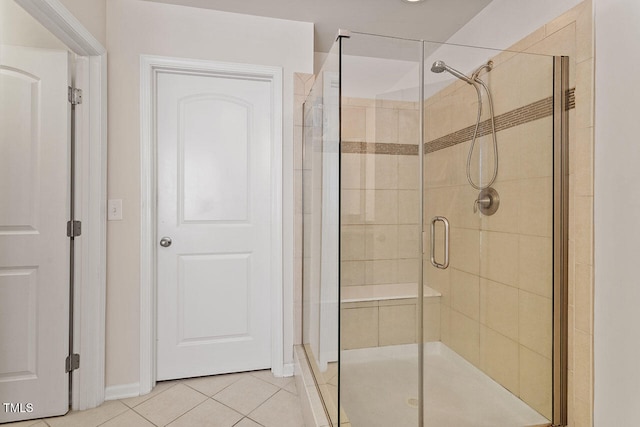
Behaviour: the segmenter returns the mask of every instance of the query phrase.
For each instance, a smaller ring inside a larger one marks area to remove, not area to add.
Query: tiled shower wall
[[[419,249],[420,227],[419,161],[418,157],[419,137],[419,103],[374,99],[343,98],[342,106],[341,245],[341,287],[388,285],[411,283],[417,287],[421,257]],[[341,348],[346,349],[414,343],[418,341],[417,298],[399,299],[346,303],[342,305]],[[427,328],[429,340],[439,340],[439,319],[431,318]],[[438,298],[424,299],[432,307],[439,307]]]
[[[408,283],[417,283],[419,266],[419,178],[418,171],[419,105],[415,103],[380,100],[343,98],[342,119],[341,233],[341,286],[351,286]]]
[[[570,87],[575,87],[575,109],[569,111],[569,149],[570,153],[569,202],[569,320],[568,337],[569,341],[568,374],[568,427],[591,427],[593,423],[593,150],[593,113],[594,109],[593,88],[593,16],[592,1],[586,0],[580,4],[542,27],[509,49],[517,51],[569,56],[570,70]]]
[[[447,217],[450,223],[451,248],[450,267],[443,271],[425,262],[425,283],[441,293],[441,341],[545,416],[551,419],[552,375],[552,270],[553,124],[552,117],[553,63],[551,58],[507,53],[493,58],[494,70],[482,76],[492,91],[495,109],[500,169],[493,187],[500,194],[500,207],[493,216],[484,216],[472,209],[479,192],[468,184],[465,169],[476,112],[476,91],[465,82],[457,81],[425,101],[425,221],[437,215]],[[471,171],[475,184],[479,182],[479,156],[482,156],[482,183],[487,183],[493,172],[493,155],[491,134],[476,141]],[[487,98],[483,95],[483,120],[489,119]]]

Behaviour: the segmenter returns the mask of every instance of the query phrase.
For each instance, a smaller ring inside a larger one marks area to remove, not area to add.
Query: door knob
[[[162,237],[160,241],[160,245],[163,247],[167,247],[171,246],[172,242],[171,238],[167,237]]]

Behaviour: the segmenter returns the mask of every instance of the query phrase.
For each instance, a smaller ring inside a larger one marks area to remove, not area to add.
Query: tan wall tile
[[[593,177],[594,159],[593,154],[594,150],[593,139],[594,128],[582,128],[576,130],[576,139],[574,145],[574,149],[571,154],[573,158],[573,167],[572,172],[574,175],[573,187],[577,196],[593,196]]]
[[[365,192],[357,189],[342,189],[341,194],[341,203],[340,208],[341,220],[341,224],[347,225],[356,224],[365,224],[364,218],[365,200]]]
[[[551,299],[539,296],[520,290],[519,293],[519,342],[523,345],[547,358],[552,359],[552,354],[553,335],[552,314],[553,305]]]
[[[587,196],[573,197],[573,202],[575,206],[575,215],[574,219],[575,223],[575,237],[576,249],[575,256],[576,262],[581,264],[592,265],[593,261],[593,197]]]
[[[450,231],[451,234],[450,239],[450,263],[451,267],[473,274],[479,274],[480,266],[480,258],[479,254],[480,242],[480,232],[476,230],[462,229],[452,227]]]
[[[480,285],[480,322],[488,327],[513,340],[518,340],[519,328],[518,291],[516,288],[484,279],[482,279]]]
[[[578,264],[576,267],[576,279],[575,302],[575,328],[581,331],[589,334],[593,333],[592,315],[593,311],[593,289],[592,266],[588,265]]]
[[[519,172],[519,178],[551,177],[553,173],[553,117],[546,117],[541,119],[537,120],[518,126],[521,130],[520,138],[517,145],[520,147]]]
[[[419,160],[418,156],[398,156],[398,189],[418,189],[420,181]]]
[[[576,35],[576,22],[570,22],[566,25],[551,33],[547,33],[544,39],[543,39],[526,50],[526,52],[531,53],[548,54],[550,51],[557,55],[562,55],[571,57],[575,57],[576,49],[575,37]]]
[[[388,259],[386,260],[364,261],[365,281],[366,284],[382,284],[397,283],[397,271],[398,259]]]
[[[416,339],[416,308],[415,303],[411,305],[385,306],[379,308],[379,345],[381,346],[414,343]]]
[[[431,265],[429,260],[426,256],[423,263],[424,265],[424,284],[441,293],[441,304],[450,308],[451,302],[450,280],[451,272],[455,270],[453,267],[446,269],[439,269]]]
[[[398,259],[398,274],[397,279],[399,283],[418,283],[419,275],[419,270],[421,259],[419,258],[412,259]]]
[[[521,171],[521,147],[523,144],[523,134],[522,129],[529,123],[509,128],[497,132],[496,137],[498,147],[499,169],[496,180],[496,182],[506,181],[520,178],[522,176]],[[489,145],[489,140],[487,140],[487,145],[485,145],[485,150],[493,150]],[[493,173],[493,163],[487,163],[491,173]],[[493,162],[493,156],[489,160]]]
[[[364,308],[344,309],[341,313],[341,349],[352,349],[378,346],[378,307],[372,307],[370,308]]]
[[[440,341],[441,337],[441,313],[440,298],[425,298],[425,302],[423,308],[423,334],[425,342],[433,342]],[[435,302],[427,301],[433,299],[437,300]]]
[[[366,134],[366,109],[362,107],[351,107],[343,106],[341,109],[341,138],[345,141],[364,141]]]
[[[593,401],[593,344],[591,335],[578,330],[575,333],[574,373],[575,399],[587,402]]]
[[[590,59],[594,57],[594,39],[593,26],[593,11],[590,0],[583,1],[584,6],[576,21],[576,61],[581,62],[587,59]]]
[[[367,155],[365,165],[366,187],[368,189],[398,189],[398,156],[394,155]]]
[[[341,154],[341,175],[340,177],[342,189],[362,189],[364,186],[364,178],[363,159],[361,154]]]
[[[419,224],[420,216],[420,193],[416,190],[398,190],[398,201],[397,205],[398,215],[398,223],[403,224]]]
[[[341,268],[340,272],[341,280],[341,286],[346,286],[361,285],[365,284],[365,266],[364,262],[360,261],[341,261]]]
[[[519,240],[519,288],[535,294],[549,298],[553,297],[553,240],[549,237],[543,237],[520,235]]]
[[[450,325],[449,329],[450,339],[450,347],[460,355],[473,364],[479,366],[479,323],[454,310],[450,310]]]
[[[425,187],[429,188],[453,185],[458,174],[458,170],[461,166],[458,156],[459,148],[454,146],[445,149],[429,153],[425,157]]]
[[[397,143],[398,141],[399,114],[397,109],[381,108],[375,108],[375,142],[384,143]],[[366,119],[369,120],[369,115]]]
[[[418,110],[400,110],[398,113],[399,130],[398,139],[399,143],[406,144],[419,144],[419,120],[420,114]]]
[[[520,346],[520,398],[548,419],[552,419],[552,361],[525,347]]]
[[[518,343],[484,326],[480,326],[480,368],[491,377],[517,396],[520,390],[519,365],[519,350]]]
[[[397,230],[398,236],[398,247],[397,256],[400,258],[417,258],[420,254],[420,246],[421,233],[419,225],[399,225]]]
[[[366,219],[367,224],[368,223],[393,225],[391,224],[398,224],[398,190],[379,190],[365,190],[364,212],[367,214]]]
[[[367,225],[365,228],[365,258],[374,260],[385,259],[390,259],[397,258],[398,254],[398,243],[399,239],[398,226],[394,225]]]
[[[441,341],[446,345],[451,348],[453,348],[452,342],[451,331],[451,310],[449,307],[441,305],[440,312],[441,312],[440,323],[440,329]]]
[[[477,249],[481,254],[481,269],[480,267],[481,276],[502,283],[517,286],[518,280],[519,250],[519,237],[517,234],[482,231],[480,234],[480,244]]]
[[[552,208],[553,204],[552,193],[553,189],[552,178],[537,178],[524,181],[521,183],[520,208],[520,233],[523,234],[552,237],[552,225],[553,213]]]
[[[451,308],[475,320],[479,320],[480,304],[479,305],[480,293],[480,277],[454,269],[451,272]]]
[[[341,260],[345,261],[350,260],[365,260],[365,226],[359,225],[349,225],[341,227],[340,241],[341,245]],[[311,248],[305,248],[306,250]]]
[[[594,109],[592,101],[590,102],[593,98],[593,61],[589,59],[576,64],[576,89],[575,93],[576,103],[576,124],[577,128],[593,127],[593,113]]]

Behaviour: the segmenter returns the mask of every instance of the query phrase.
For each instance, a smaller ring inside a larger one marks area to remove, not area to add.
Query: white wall
[[[0,43],[32,47],[67,50],[66,46],[61,42],[13,0],[0,0]],[[106,0],[59,0],[103,46],[106,41]]]
[[[292,362],[293,324],[293,86],[293,72],[311,73],[313,69],[313,24],[258,17],[133,0],[110,0],[107,4],[107,47],[109,54],[109,99],[108,198],[123,199],[124,220],[108,222],[106,381],[107,386],[134,384],[139,380],[139,334],[140,190],[140,173],[139,70],[140,54],[146,54],[278,66],[284,67],[283,124],[284,137],[283,146],[283,228],[284,258],[289,264],[284,271],[285,362]]]
[[[0,0],[0,44],[50,49],[55,49],[68,50],[66,46],[41,24],[20,6],[12,0]]]
[[[594,350],[595,354],[595,405],[594,422],[598,427],[639,425],[640,418],[640,279],[638,264],[640,257],[640,145],[639,141],[640,89],[637,79],[637,72],[640,68],[640,50],[637,45],[640,38],[640,3],[636,0],[595,0],[595,39],[596,43],[595,84],[595,300]]]

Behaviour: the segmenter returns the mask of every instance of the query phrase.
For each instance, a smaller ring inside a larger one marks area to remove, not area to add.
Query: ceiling
[[[344,29],[391,36],[438,41],[445,41],[485,7],[489,4],[491,0],[426,0],[420,3],[409,4],[399,0],[146,0],[151,1],[268,17],[299,21],[311,22],[315,23],[315,51],[328,52],[334,42],[338,29]]]

